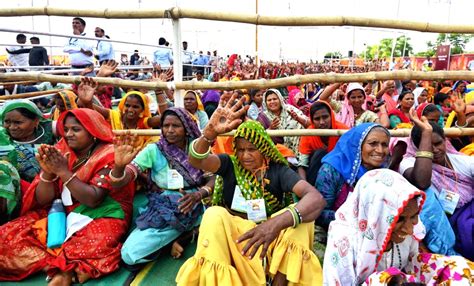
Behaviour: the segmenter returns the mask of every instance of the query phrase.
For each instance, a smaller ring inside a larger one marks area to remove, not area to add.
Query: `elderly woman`
[[[162,248],[175,240],[184,232],[190,231],[199,224],[201,216],[204,210],[201,200],[212,192],[214,180],[205,179],[202,171],[193,167],[188,161],[188,152],[191,141],[202,135],[196,124],[187,111],[182,108],[170,108],[163,113],[162,135],[158,143],[148,145],[138,153],[138,149],[134,148],[132,142],[127,138],[117,141],[115,153],[116,153],[115,166],[112,172],[112,185],[118,187],[133,181],[143,172],[150,170],[151,185],[156,185],[159,190],[153,191],[150,187],[147,195],[148,203],[136,220],[137,228],[131,232],[122,249],[122,258],[126,264],[131,265],[148,262],[156,258],[158,253]],[[172,254],[177,259],[183,250],[181,245],[175,245],[176,250]]]
[[[454,232],[456,239],[455,251],[470,259],[474,259],[474,246],[472,240],[472,222],[469,218],[469,214],[473,212],[474,184],[474,157],[450,153],[446,146],[446,140],[443,129],[433,122],[426,119],[421,120],[414,118],[416,125],[412,130],[411,139],[415,150],[409,146],[405,158],[401,163],[399,172],[412,184],[428,193],[434,192],[436,200],[428,207],[434,207],[438,200],[441,209],[437,212],[432,212],[436,217],[436,224],[440,225],[448,218],[452,228],[447,223],[438,233],[446,238],[440,239],[428,236],[429,241],[428,248],[439,253],[453,253],[450,249],[452,241],[451,236],[447,238],[445,234]]]
[[[266,129],[281,130],[302,129],[307,127],[310,125],[310,121],[300,110],[293,106],[285,103],[285,100],[279,91],[275,89],[270,89],[264,93],[262,105],[263,105],[263,110],[258,117],[258,119]],[[287,136],[282,139],[281,137],[273,138],[276,143],[282,143],[292,151],[298,158],[300,137],[296,136],[291,137]]]
[[[99,113],[89,109],[74,109],[63,114],[58,123],[58,130],[63,138],[56,146],[41,145],[37,157],[42,171],[33,182],[24,196],[21,215],[20,217],[0,227],[0,281],[19,281],[39,271],[46,271],[52,285],[70,285],[74,280],[79,283],[83,283],[90,278],[97,278],[111,273],[119,268],[121,242],[127,231],[132,212],[132,201],[134,189],[131,183],[121,188],[112,188],[109,174],[114,164],[114,156],[113,135],[109,125]],[[77,223],[83,227],[69,233],[66,241],[58,248],[51,250],[46,247],[46,234],[48,210],[54,199],[62,198],[68,217],[68,223]]]
[[[223,181],[217,184],[213,197],[213,203],[221,205],[211,207],[205,212],[202,220],[196,253],[181,268],[176,279],[178,285],[266,285],[266,275],[272,278],[274,285],[283,285],[289,282],[298,285],[318,285],[322,283],[321,268],[318,260],[312,250],[314,220],[324,207],[325,202],[317,191],[288,167],[286,162],[260,124],[254,121],[248,121],[242,124],[240,119],[246,112],[246,108],[241,108],[243,100],[238,101],[233,107],[234,95],[225,107],[219,107],[211,118],[201,137],[192,143],[189,160],[196,167],[216,174],[222,177]],[[239,126],[234,139],[235,156],[210,154],[210,146],[218,135],[233,129]],[[293,195],[299,197],[299,201],[296,205],[291,203]]]
[[[366,96],[364,88],[358,83],[349,83],[346,89],[346,96],[343,102],[336,101],[331,99],[331,95],[339,88],[340,84],[336,83],[329,86],[321,93],[320,100],[330,103],[336,114],[338,120],[350,128],[363,123],[378,123],[387,128],[391,125],[384,105],[379,107],[380,117],[375,113],[363,108],[364,104],[366,101]]]
[[[198,125],[201,130],[204,129],[207,124],[209,120],[208,114],[204,111],[204,107],[201,101],[200,97],[196,91],[195,91],[190,90],[185,92],[184,101],[184,107],[198,124]]]
[[[44,118],[42,113],[34,103],[25,99],[8,101],[0,111],[0,120],[14,144],[15,148],[20,155],[18,158],[18,168],[24,180],[31,182],[40,171],[40,167],[34,156],[40,144],[54,144],[54,138],[51,121]]]
[[[363,123],[345,133],[338,141],[333,151],[324,157],[315,184],[316,187],[321,193],[327,202],[327,206],[318,220],[318,224],[327,228],[330,222],[335,219],[335,212],[345,201],[358,179],[369,170],[381,168],[385,167],[388,162],[390,135],[387,129],[377,124],[369,123]]]
[[[336,213],[336,220],[329,225],[328,247],[325,254],[324,273],[324,285],[359,285],[365,282],[369,285],[391,285],[397,280],[402,283],[393,285],[403,285],[402,282],[420,282],[429,285],[444,285],[444,283],[459,283],[459,285],[469,285],[474,268],[473,264],[461,257],[444,257],[430,253],[419,254],[418,246],[423,234],[423,227],[418,217],[424,202],[424,193],[413,186],[399,174],[387,169],[368,171],[358,182],[352,194]],[[383,275],[377,274],[377,271],[385,271]]]
[[[425,88],[421,87],[416,87],[414,91],[413,89],[414,101],[414,106],[415,108],[424,103],[427,102],[428,96],[428,92]]]

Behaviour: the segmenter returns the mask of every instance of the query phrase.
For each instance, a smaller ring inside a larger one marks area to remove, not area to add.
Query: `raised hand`
[[[46,173],[58,175],[62,172],[68,169],[68,161],[65,156],[63,156],[57,148],[53,146],[43,144],[38,149],[38,153],[35,158],[37,158],[41,168]]]
[[[432,127],[429,122],[427,118],[424,116],[420,119],[417,114],[414,108],[412,108],[409,113],[410,119],[418,126],[423,130],[421,131],[432,132]]]
[[[114,74],[117,68],[118,64],[119,63],[114,60],[107,60],[100,68],[97,74],[97,77],[109,77],[113,74]]]
[[[128,132],[127,134],[115,137],[114,142],[115,166],[122,168],[131,163],[136,156],[140,150],[137,145],[138,141],[137,135],[132,135]]]
[[[47,156],[45,150],[46,149],[48,145],[44,144],[43,144],[38,147],[38,152],[35,156],[43,172],[49,174],[53,174],[53,172],[49,165],[47,161]]]
[[[213,114],[210,119],[203,133],[209,139],[214,139],[217,135],[225,133],[237,128],[240,123],[242,123],[242,118],[246,113],[249,107],[250,106],[243,106],[245,99],[243,96],[239,101],[235,102],[237,95],[235,94],[230,97],[230,100],[226,103],[221,100],[218,107]]]
[[[452,106],[452,109],[458,114],[462,113],[464,114],[466,110],[466,104],[463,99],[456,99],[456,102],[455,100]]]
[[[83,105],[87,105],[85,106],[92,104],[92,101],[97,89],[99,84],[92,78],[86,77],[85,78],[81,78],[81,83],[78,87],[78,96]]]

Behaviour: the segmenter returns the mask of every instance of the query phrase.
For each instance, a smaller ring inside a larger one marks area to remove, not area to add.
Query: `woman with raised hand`
[[[100,114],[93,110],[80,108],[65,112],[58,120],[58,132],[63,138],[56,146],[41,145],[36,157],[40,164],[41,171],[24,195],[20,217],[0,227],[0,281],[19,281],[39,271],[46,271],[50,285],[69,285],[74,282],[83,283],[91,278],[96,278],[112,273],[119,268],[121,244],[128,227],[132,212],[132,202],[134,190],[133,182],[118,188],[112,188],[110,173],[114,165],[113,133],[109,125]],[[46,235],[48,211],[53,201],[60,198],[66,212],[68,225],[76,226],[69,229],[66,239],[58,248],[48,249]]]
[[[202,171],[192,166],[188,160],[191,141],[201,136],[198,126],[185,109],[181,108],[169,108],[162,114],[162,135],[159,142],[155,144],[149,144],[139,152],[129,135],[117,140],[115,154],[115,166],[112,172],[112,185],[118,187],[133,181],[141,174],[148,170],[151,180],[148,184],[147,204],[136,219],[137,228],[133,230],[122,247],[122,259],[126,264],[131,265],[152,261],[157,258],[161,249],[176,240],[182,233],[192,231],[200,222],[201,216],[204,210],[201,200],[213,192],[214,182],[213,178],[205,177]],[[179,258],[184,248],[177,242],[173,245],[172,254],[175,258]]]
[[[269,89],[264,93],[262,102],[263,110],[258,117],[257,121],[261,122],[265,129],[278,130],[282,130],[303,129],[309,126],[311,122],[300,110],[293,106],[285,103],[284,99],[280,92],[276,89]],[[298,136],[287,136],[282,138],[278,137],[273,137],[275,143],[280,143],[288,147],[298,158],[300,137]]]
[[[389,169],[379,169],[370,171],[360,178],[352,194],[342,206],[336,211],[336,219],[329,225],[328,242],[324,262],[324,285],[392,285],[402,285],[406,282],[423,283],[427,285],[467,285],[471,282],[474,271],[474,264],[459,256],[448,257],[429,253],[419,253],[419,240],[423,238],[424,229],[418,215],[426,203],[424,192],[410,184],[403,176]]]
[[[242,108],[244,98],[236,102],[235,94],[226,104],[222,102],[220,107],[215,111],[201,137],[191,143],[189,159],[192,165],[199,169],[219,175],[223,180],[217,182],[212,201],[216,205],[206,210],[201,223],[197,249],[195,255],[182,266],[176,278],[178,285],[265,285],[268,276],[274,285],[285,285],[290,282],[299,285],[318,285],[322,284],[321,265],[312,250],[314,231],[314,220],[325,206],[322,195],[290,168],[260,123],[251,120],[243,123],[241,118],[246,114],[248,108]],[[238,127],[234,137],[234,155],[221,154],[215,155],[210,154],[210,147],[217,136]],[[293,196],[299,197],[299,202],[294,204]]]

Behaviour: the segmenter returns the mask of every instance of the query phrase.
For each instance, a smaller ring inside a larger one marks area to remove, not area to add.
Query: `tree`
[[[338,59],[342,58],[342,54],[338,51],[334,52],[329,52],[325,54],[324,58],[329,59],[333,58],[334,59]]]
[[[473,36],[469,34],[463,34],[453,33],[451,34],[439,33],[435,42],[429,41],[427,43],[427,51],[418,53],[417,55],[425,55],[434,56],[436,52],[437,47],[444,44],[451,45],[451,55],[463,53],[466,45]]]
[[[384,58],[388,58],[392,55],[393,42],[393,38],[385,38],[380,41],[378,45],[367,46],[365,53],[359,53],[361,54],[365,54],[368,60]],[[394,57],[407,56],[413,53],[413,48],[410,43],[410,38],[405,36],[401,36],[396,39],[394,53]]]

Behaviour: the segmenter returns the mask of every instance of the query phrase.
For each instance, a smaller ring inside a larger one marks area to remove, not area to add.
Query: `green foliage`
[[[367,59],[371,60],[376,59],[384,58],[388,58],[391,56],[393,45],[393,38],[387,38],[380,40],[379,44],[371,46],[367,46],[366,51],[358,54],[362,55],[366,55]],[[394,51],[394,57],[407,56],[413,54],[413,48],[410,43],[410,37],[401,36],[396,39]]]
[[[334,51],[336,52],[329,52],[325,54],[324,58],[328,59],[332,58],[334,59],[338,59],[342,58],[342,54],[338,51]]]
[[[464,34],[454,33],[450,34],[440,33],[435,41],[436,42],[427,41],[427,51],[425,51],[426,54],[431,56],[435,55],[437,47],[440,45],[451,45],[451,55],[463,53],[466,45],[470,40],[473,36],[469,34]]]

